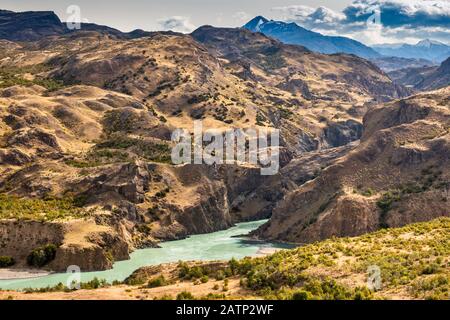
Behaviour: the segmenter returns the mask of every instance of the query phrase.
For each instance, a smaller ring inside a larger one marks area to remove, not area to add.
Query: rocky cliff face
[[[449,135],[449,89],[419,95],[370,110],[364,119],[364,132],[361,143],[357,148],[326,169],[315,179],[305,184],[285,197],[277,206],[270,221],[255,233],[262,238],[302,243],[310,242],[335,236],[354,236],[385,227],[395,227],[418,221],[425,221],[441,216],[448,216],[450,212],[448,197],[450,176],[448,155],[450,150]]]
[[[124,260],[129,258],[129,245],[110,228],[96,225],[93,221],[84,221],[78,220],[67,222],[61,222],[55,223],[49,222],[1,220],[0,228],[1,255],[13,257],[16,262],[15,267],[29,267],[26,262],[28,257],[32,251],[41,247],[51,244],[57,247],[55,258],[45,268],[49,270],[65,272],[68,267],[74,265],[79,266],[82,271],[88,271],[103,270],[111,268],[114,261]]]
[[[279,173],[273,176],[265,177],[260,176],[259,171],[251,170],[233,170],[236,175],[226,175],[227,186],[229,181],[233,181],[231,185],[235,192],[229,190],[230,205],[233,216],[236,221],[245,221],[257,218],[271,218],[274,207],[287,195],[297,189],[302,185],[318,176],[321,172],[356,147],[357,143],[352,143],[345,146],[336,148],[330,148],[319,151],[305,153],[304,155],[294,158],[287,164],[281,168]],[[232,194],[236,194],[235,198]]]

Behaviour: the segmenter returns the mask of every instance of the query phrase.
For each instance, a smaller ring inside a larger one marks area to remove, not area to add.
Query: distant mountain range
[[[58,16],[53,11],[40,11],[16,12],[5,10],[0,10],[0,39],[4,39],[12,41],[35,41],[39,40],[43,37],[67,34],[74,31],[67,28],[66,24],[60,20]],[[155,32],[148,32],[138,29],[128,33],[125,33],[113,28],[92,23],[82,23],[80,28],[84,31],[93,31],[113,35],[120,38],[135,38],[152,35]]]
[[[421,41],[414,45],[406,44],[390,44],[374,45],[373,48],[375,50],[379,53],[386,56],[400,57],[404,58],[425,59],[436,63],[440,63],[447,59],[450,55],[450,46],[440,42],[427,39]]]
[[[355,40],[349,38],[336,36],[326,36],[319,33],[308,30],[294,23],[289,23],[278,21],[269,20],[261,16],[258,16],[247,23],[243,27],[254,32],[260,32],[266,35],[277,39],[287,44],[292,44],[304,46],[310,50],[326,54],[343,53],[354,54],[364,58],[371,59],[381,57],[381,54],[377,52],[373,49]]]
[[[450,56],[450,46],[436,41],[424,40],[415,45],[403,44],[367,46],[355,40],[345,37],[327,36],[306,29],[294,23],[269,20],[261,16],[257,16],[242,27],[254,32],[259,32],[287,44],[301,45],[312,51],[328,54],[341,53],[353,54],[373,61],[386,72],[411,67],[438,65]],[[61,35],[73,32],[65,25],[53,11],[40,11],[16,12],[5,10],[0,10],[0,38],[12,41],[35,41],[47,36]],[[156,32],[149,32],[141,30],[137,30],[127,33],[113,28],[92,23],[82,23],[82,31],[94,31],[126,39],[138,38],[152,35]],[[386,57],[394,57],[403,59],[392,59]],[[175,34],[169,30],[167,34]]]

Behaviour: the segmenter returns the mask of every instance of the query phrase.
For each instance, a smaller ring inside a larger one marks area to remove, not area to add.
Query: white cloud
[[[302,20],[306,18],[316,10],[316,9],[313,8],[308,6],[302,5],[290,5],[292,6],[276,7],[272,8],[273,11],[277,12],[282,14],[285,20],[290,19],[295,19]]]
[[[232,18],[240,22],[249,20],[251,18],[250,14],[247,13],[243,11],[240,11],[233,14]]]
[[[359,12],[364,12],[367,7],[372,6],[379,6],[388,9],[393,9],[397,10],[400,14],[404,15],[413,16],[419,14],[424,14],[432,16],[439,15],[446,16],[450,16],[450,3],[446,0],[357,0],[352,3],[348,8],[355,8]]]
[[[195,30],[196,26],[189,21],[191,20],[187,17],[179,16],[174,16],[162,19],[161,19],[157,21],[162,31],[172,31],[184,33],[189,33]]]
[[[425,38],[430,38],[450,43],[450,0],[355,0],[341,12],[337,12],[325,7],[314,8],[301,5],[281,7],[275,7],[271,9],[278,14],[282,21],[295,22],[304,27],[325,34],[346,36],[370,44],[382,42],[416,42]],[[380,12],[381,20],[381,25],[372,25],[365,23],[376,11]]]
[[[403,25],[420,26],[445,26],[450,27],[450,1],[446,0],[357,0],[342,11],[346,16],[347,21],[359,21],[366,18],[370,13],[370,8],[376,7],[380,8],[383,19],[383,26],[399,26]]]
[[[341,13],[337,12],[334,11],[328,8],[324,7],[320,6],[322,7],[317,8],[314,12],[309,15],[309,18],[313,20],[314,22],[319,23],[332,23],[339,22],[345,19],[345,15]]]
[[[342,13],[334,11],[328,8],[324,7],[313,8],[308,6],[302,5],[292,5],[294,6],[280,7],[275,7],[271,9],[277,13],[277,14],[281,14],[281,19],[287,21],[291,22],[295,22],[310,29],[321,28],[330,29],[334,29],[334,26],[341,23],[345,19],[345,15]]]

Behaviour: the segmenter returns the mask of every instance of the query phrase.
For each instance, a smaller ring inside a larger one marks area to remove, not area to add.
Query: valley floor
[[[0,292],[0,299],[41,300],[78,299],[82,300],[177,299],[321,299],[334,300],[357,299],[449,299],[450,289],[450,218],[441,218],[434,221],[414,224],[401,228],[387,229],[353,238],[335,238],[290,250],[283,250],[264,257],[248,258],[226,262],[184,262],[146,267],[136,270],[123,284],[111,285],[96,280],[82,285],[82,290],[70,291],[62,285],[40,290],[25,290],[21,292],[6,291]],[[369,283],[376,284],[378,280],[379,288],[374,291],[368,288]],[[380,272],[377,280],[376,269]]]

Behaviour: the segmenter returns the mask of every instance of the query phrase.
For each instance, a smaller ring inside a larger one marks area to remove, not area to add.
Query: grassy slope
[[[359,297],[366,294],[367,271],[370,266],[378,266],[381,271],[382,289],[365,297],[378,298],[425,298],[448,299],[450,278],[450,219],[442,218],[431,222],[415,224],[396,229],[386,229],[373,233],[354,238],[345,238],[333,239],[313,244],[290,251],[283,251],[268,257],[251,260],[247,259],[238,263],[240,273],[244,274],[247,285],[251,288],[277,298],[291,298],[293,293],[300,291],[304,296],[312,298],[336,298]],[[336,290],[329,290],[331,295],[326,292],[330,286],[343,287]],[[301,289],[291,289],[300,285]]]

